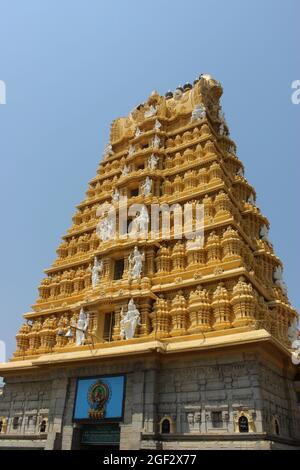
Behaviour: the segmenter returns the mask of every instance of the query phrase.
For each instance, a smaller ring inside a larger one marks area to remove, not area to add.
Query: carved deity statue
[[[157,118],[155,122],[154,129],[157,131],[159,131],[161,127],[161,124],[159,120]]]
[[[254,205],[255,205],[255,202],[254,195],[251,193],[248,198],[247,201],[249,204]]]
[[[181,99],[183,94],[182,90],[179,88],[178,88],[174,91],[174,95],[173,96],[176,101]]]
[[[288,329],[288,338],[291,343],[292,343],[298,339],[299,328],[298,327],[298,321],[296,317],[294,317]]]
[[[269,231],[268,227],[264,224],[265,225],[261,226],[259,233],[260,239],[267,242],[270,242],[269,237]]]
[[[147,176],[144,183],[143,184],[141,188],[144,195],[145,196],[147,196],[151,194],[152,186],[152,180]]]
[[[147,109],[144,113],[144,117],[146,118],[154,116],[157,112],[157,108],[153,105],[151,105],[150,104],[149,109]]]
[[[283,275],[282,268],[281,266],[276,266],[275,270],[274,268],[273,277],[274,283],[281,288],[282,292],[286,295],[287,295],[287,286],[283,279]]]
[[[86,337],[86,332],[88,328],[89,322],[89,314],[85,313],[83,308],[81,308],[78,321],[77,320],[76,329],[76,345],[78,346],[83,345]]]
[[[156,169],[157,165],[159,161],[159,157],[152,153],[150,157],[148,159],[148,167],[152,170]]]
[[[152,141],[152,144],[153,148],[159,148],[161,141],[159,137],[160,136],[155,135]]]
[[[108,157],[114,154],[112,147],[112,145],[111,144],[107,144],[104,150],[103,157],[104,155],[104,158]]]
[[[121,339],[132,339],[134,336],[137,325],[140,325],[140,313],[135,304],[133,300],[134,299],[131,299],[128,304],[127,312],[125,315],[122,308],[121,314],[120,329],[120,333]]]
[[[204,118],[206,115],[206,108],[203,106],[205,105],[199,104],[201,105],[196,105],[192,112],[191,119],[192,121]]]
[[[142,132],[138,126],[135,131],[135,137],[138,137],[142,135]]]
[[[106,241],[112,238],[114,234],[114,224],[112,219],[107,214],[99,224],[98,223],[97,230],[97,234],[100,238],[102,241]]]
[[[112,202],[118,202],[120,199],[120,193],[118,189],[116,188],[113,193],[112,196]]]
[[[136,235],[140,234],[140,235],[144,234],[145,239],[146,237],[148,232],[149,216],[147,208],[145,205],[143,205],[140,212],[135,218],[132,223],[132,229],[131,234]]]
[[[102,260],[98,260],[96,256],[94,259],[94,264],[92,268],[92,287],[95,288],[99,282],[101,274],[103,270],[103,262]]]
[[[131,144],[129,147],[128,151],[128,155],[131,156],[135,153],[135,146]]]
[[[225,133],[225,127],[223,123],[224,122],[222,122],[219,128],[219,133],[222,137]]]
[[[121,172],[122,176],[126,176],[128,175],[130,171],[129,167],[125,164],[124,167],[123,167]]]
[[[137,246],[136,245],[133,251],[129,256],[128,258],[129,264],[129,274],[130,278],[136,279],[141,277],[143,262],[145,258],[145,255],[139,251]]]

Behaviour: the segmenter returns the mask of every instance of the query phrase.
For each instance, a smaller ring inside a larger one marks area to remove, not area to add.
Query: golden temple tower
[[[86,344],[93,339],[93,344],[109,341],[116,344],[120,341],[120,313],[132,297],[140,308],[141,320],[135,335],[137,341],[145,341],[148,337],[164,338],[197,334],[209,336],[235,332],[239,329],[264,328],[284,344],[288,345],[288,327],[298,315],[288,301],[286,289],[281,277],[282,263],[275,254],[268,236],[269,222],[256,205],[254,189],[245,178],[243,165],[238,157],[219,103],[222,92],[221,85],[205,74],[192,86],[188,84],[163,98],[153,91],[147,102],[139,106],[126,118],[117,119],[112,123],[110,142],[95,177],[89,184],[85,199],[78,205],[71,227],[57,250],[58,257],[39,286],[40,295],[31,313],[25,314],[26,322],[18,332],[15,359],[71,350],[76,347],[73,334],[69,338],[64,335],[70,326],[76,323],[82,306],[90,313],[89,329],[91,336],[86,338]],[[99,207],[112,202],[120,212],[120,198],[126,197],[128,205],[139,204],[147,208],[149,215],[151,205],[204,204],[204,243],[189,248],[187,240],[177,238],[172,226],[169,239],[163,238],[161,231],[151,238],[116,237],[101,240],[101,234],[97,233]],[[136,245],[144,257],[143,266],[138,278],[130,278],[128,259]],[[99,281],[92,285],[92,272],[95,259],[102,267]],[[143,190],[146,180],[151,187],[147,193]]]
[[[84,199],[77,207],[72,224],[57,250],[57,257],[39,286],[39,296],[30,313],[24,314],[25,320],[16,337],[17,347],[13,359],[1,368],[1,373],[9,378],[23,370],[45,373],[48,367],[77,367],[110,358],[133,357],[143,354],[163,354],[219,348],[223,345],[244,348],[250,343],[268,343],[265,349],[272,348],[285,357],[284,364],[291,377],[295,377],[295,366],[287,359],[296,333],[297,313],[288,300],[286,285],[282,278],[282,265],[268,236],[269,222],[256,205],[256,192],[245,177],[243,164],[239,159],[220,105],[222,86],[209,75],[201,75],[192,85],[188,83],[163,97],[154,91],[146,102],[138,106],[125,118],[116,119],[111,126],[110,139],[95,177],[90,182]],[[231,422],[231,433],[238,430],[238,419],[247,419],[248,431],[257,431],[259,425],[254,423],[256,413],[243,405],[226,418],[223,408],[210,411],[209,422],[214,423],[213,413],[219,413],[218,419]],[[156,433],[159,426],[171,433],[179,418],[177,412],[160,411],[147,431]],[[202,231],[189,238],[184,235],[193,231],[198,207],[202,209]],[[191,227],[182,236],[183,208],[189,207],[192,215]],[[200,419],[195,410],[186,414],[186,421],[192,429],[205,419],[208,412]],[[268,413],[259,420],[269,422],[268,426],[278,426],[278,413]],[[168,235],[163,232],[162,222],[166,215]],[[156,210],[158,225],[153,225]],[[103,409],[97,416],[105,416]],[[294,439],[296,435],[294,430],[290,437]]]

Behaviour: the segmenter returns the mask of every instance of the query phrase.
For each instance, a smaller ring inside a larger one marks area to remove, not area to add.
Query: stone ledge
[[[137,356],[152,353],[167,354],[209,350],[219,348],[238,346],[244,346],[245,344],[265,342],[270,343],[287,356],[290,354],[288,349],[273,337],[270,333],[262,329],[209,337],[199,336],[195,339],[177,338],[168,338],[157,340],[138,342],[135,340],[128,340],[127,344],[117,345],[93,349],[87,349],[63,353],[54,353],[44,354],[37,358],[31,360],[13,361],[6,363],[0,363],[0,376],[4,376],[8,373],[13,372],[33,370],[39,370],[44,367],[60,364],[60,365],[74,363],[90,361],[102,359],[129,356]]]

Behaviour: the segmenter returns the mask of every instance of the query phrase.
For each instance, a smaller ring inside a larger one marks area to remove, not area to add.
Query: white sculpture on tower
[[[141,276],[143,264],[144,258],[145,260],[145,255],[139,251],[137,246],[136,245],[133,251],[129,256],[128,258],[129,264],[129,277],[133,279],[140,278]]]
[[[106,241],[114,237],[114,225],[113,221],[109,215],[106,215],[103,219],[97,226],[96,232],[99,237],[102,241]]]
[[[147,238],[149,221],[149,216],[147,208],[144,204],[140,212],[135,218],[132,223],[132,230],[131,232],[132,236],[142,235],[142,237]]]
[[[118,202],[120,199],[120,193],[118,189],[119,188],[116,188],[113,193],[112,196],[112,202]]]
[[[156,169],[157,165],[159,161],[159,157],[152,153],[150,157],[148,159],[148,167],[152,170]]]
[[[150,105],[149,109],[144,112],[144,117],[146,118],[154,116],[157,112],[157,110],[155,106],[151,105]]]
[[[247,201],[249,204],[254,205],[255,205],[255,202],[254,195],[251,193],[248,198]]]
[[[296,317],[294,317],[288,329],[288,338],[291,343],[292,343],[297,340],[298,340],[299,335],[298,337],[299,330],[298,325],[298,321]]]
[[[129,147],[128,151],[128,155],[131,156],[135,153],[135,147],[132,143]]]
[[[92,268],[92,287],[95,288],[99,282],[100,281],[100,277],[102,273],[103,269],[103,261],[98,259],[96,256],[94,259],[94,264]]]
[[[222,137],[225,133],[225,127],[223,123],[224,122],[222,122],[219,128],[219,133]]]
[[[112,147],[112,145],[111,144],[107,144],[104,150],[103,157],[104,155],[104,158],[108,157],[114,154]]]
[[[159,131],[161,127],[161,124],[159,120],[157,118],[155,122],[154,129],[157,131]]]
[[[130,171],[129,167],[125,164],[123,168],[122,169],[121,174],[122,176],[126,176],[128,175]]]
[[[152,140],[152,147],[157,149],[158,148],[159,148],[161,141],[159,137],[160,136],[155,135],[153,139]]]
[[[141,188],[144,195],[145,196],[147,196],[151,194],[152,186],[152,180],[147,176],[144,183],[143,183]]]
[[[134,299],[131,299],[128,304],[127,313],[125,314],[123,313],[123,309],[122,307],[121,314],[120,329],[120,333],[121,339],[131,339],[134,337],[136,328],[140,323],[140,313],[135,304],[133,300]]]
[[[173,96],[176,101],[181,99],[183,94],[183,92],[179,87],[174,91],[174,95]]]
[[[275,267],[273,274],[273,278],[275,285],[279,286],[284,294],[287,295],[287,286],[283,279],[283,274],[282,267],[279,265]]]
[[[142,135],[142,132],[138,126],[135,131],[135,137],[138,137]]]
[[[78,321],[77,320],[76,329],[76,345],[79,346],[84,344],[87,328],[88,330],[89,320],[89,314],[86,314],[83,308],[81,308]]]
[[[201,105],[196,105],[192,112],[191,118],[191,122],[192,121],[204,118],[206,115],[206,109],[204,105],[200,104]]]
[[[262,240],[270,243],[269,236],[269,231],[268,227],[264,224],[265,225],[261,226],[259,233],[261,241]]]
[[[236,174],[237,176],[244,177],[244,171],[242,167],[241,167],[237,170]]]

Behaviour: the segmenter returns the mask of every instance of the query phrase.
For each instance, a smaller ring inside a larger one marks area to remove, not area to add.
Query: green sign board
[[[83,444],[91,445],[112,444],[120,444],[120,426],[116,423],[112,423],[110,424],[104,424],[100,426],[90,426],[84,427],[82,431],[81,442]]]

